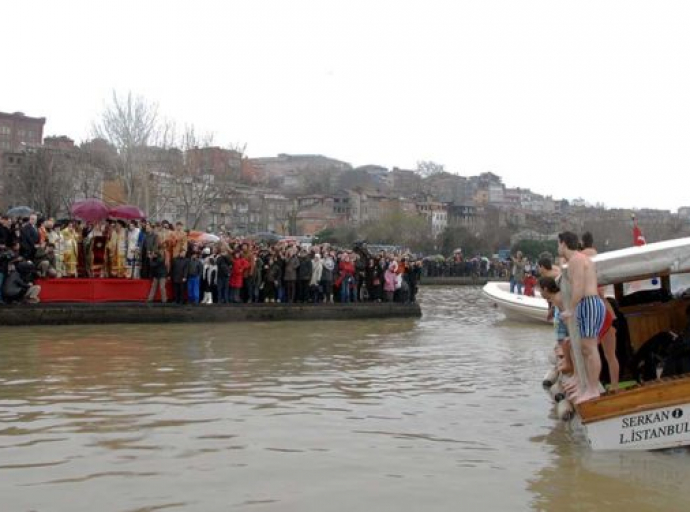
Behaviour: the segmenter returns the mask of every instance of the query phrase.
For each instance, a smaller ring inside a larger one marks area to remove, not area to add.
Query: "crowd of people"
[[[472,257],[466,257],[460,252],[456,252],[453,256],[446,258],[423,258],[423,277],[465,277],[488,278],[502,278],[507,277],[509,266],[506,262],[496,258],[491,259],[487,257],[479,255]]]
[[[60,222],[31,215],[23,220],[0,217],[0,302],[39,302],[40,295],[39,279],[97,278],[148,279],[152,282],[147,300],[185,304],[281,302],[286,303],[342,303],[366,301],[411,302],[416,301],[417,285],[422,273],[422,262],[405,255],[386,253],[370,254],[363,245],[351,251],[324,244],[306,247],[291,241],[279,241],[272,245],[222,235],[208,240],[192,238],[182,223],[110,220],[94,223],[71,220]],[[168,283],[172,285],[170,298]]]

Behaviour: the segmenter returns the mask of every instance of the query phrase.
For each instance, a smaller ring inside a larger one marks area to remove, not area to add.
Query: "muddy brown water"
[[[423,319],[349,322],[7,328],[0,327],[0,511],[136,512],[154,511],[440,511],[459,510],[690,511],[690,452],[683,450],[649,453],[592,453],[579,433],[558,422],[540,385],[554,337],[550,328],[509,322],[482,297],[479,288],[422,288]]]

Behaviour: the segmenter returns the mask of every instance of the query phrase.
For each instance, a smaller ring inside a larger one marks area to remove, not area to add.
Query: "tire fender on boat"
[[[548,370],[545,375],[542,381],[542,384],[545,389],[550,389],[558,379],[558,372],[555,368],[551,368],[553,369]]]
[[[570,421],[574,416],[575,411],[570,401],[566,399],[559,401],[556,408],[557,416],[560,420],[565,421]]]
[[[551,386],[549,390],[550,394],[554,401],[558,403],[562,401],[566,398],[564,390],[560,382],[556,382]]]

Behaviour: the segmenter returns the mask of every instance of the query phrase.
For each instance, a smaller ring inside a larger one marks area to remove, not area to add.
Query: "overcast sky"
[[[612,207],[654,207],[674,210],[690,203],[690,2],[588,1],[413,1],[351,0],[143,1],[105,0],[49,2],[26,0],[2,4],[0,110],[47,117],[45,135],[67,135],[79,141],[89,137],[89,129],[113,91],[132,92],[158,103],[160,112],[180,124],[193,123],[200,132],[214,132],[217,144],[246,143],[249,157],[270,156],[280,153],[317,153],[359,165],[370,164],[414,168],[418,160],[433,160],[464,176],[490,171],[502,176],[506,185],[524,187],[560,198],[580,197]]]

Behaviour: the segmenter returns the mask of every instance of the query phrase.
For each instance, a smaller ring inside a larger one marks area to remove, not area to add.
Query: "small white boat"
[[[659,449],[690,445],[690,374],[681,374],[642,383],[632,388],[601,396],[575,405],[577,423],[581,424],[592,448],[596,450],[642,450]],[[690,237],[600,254],[592,259],[597,264],[597,276],[599,285],[614,285],[619,304],[623,296],[624,284],[659,276],[661,286],[670,294],[670,275],[690,272]],[[630,345],[635,352],[639,351],[650,338],[659,333],[668,331],[683,332],[687,325],[686,311],[690,302],[687,297],[679,296],[672,299],[619,307],[630,332]],[[580,344],[576,326],[571,318],[570,330],[574,361],[580,375],[585,375],[585,366],[576,351]],[[566,301],[569,296],[566,267],[561,288]]]
[[[497,305],[498,308],[505,314],[507,318],[518,321],[529,322],[548,323],[547,317],[549,307],[547,301],[540,296],[536,290],[534,297],[519,295],[510,292],[510,284],[507,282],[488,282],[483,288],[484,295]]]

